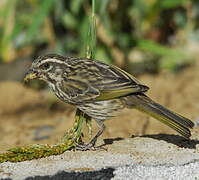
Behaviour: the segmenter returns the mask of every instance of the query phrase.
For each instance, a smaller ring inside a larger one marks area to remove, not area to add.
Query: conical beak
[[[38,78],[38,75],[39,73],[31,69],[26,73],[26,74],[24,78],[24,81],[27,82],[34,79]]]

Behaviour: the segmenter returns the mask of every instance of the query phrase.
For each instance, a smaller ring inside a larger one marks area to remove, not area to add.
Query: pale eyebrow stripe
[[[41,61],[40,65],[43,64],[47,62],[53,62],[63,64],[67,64],[65,62],[52,58],[50,59],[48,59]]]

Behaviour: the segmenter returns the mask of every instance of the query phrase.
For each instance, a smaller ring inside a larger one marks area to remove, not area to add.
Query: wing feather
[[[146,86],[141,84],[138,80],[128,73],[121,69],[117,67],[112,65],[108,65],[98,61],[89,59],[78,59],[77,64],[78,62],[78,67],[82,66],[77,71],[77,67],[73,63],[72,69],[73,67],[73,74],[67,74],[62,83],[61,88],[67,94],[69,94],[71,101],[77,102],[81,102],[100,101],[112,99],[124,96],[135,93],[146,92],[149,88]]]

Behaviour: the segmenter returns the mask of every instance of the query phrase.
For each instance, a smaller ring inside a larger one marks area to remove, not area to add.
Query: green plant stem
[[[64,135],[61,141],[63,143],[65,143],[69,141],[72,141],[76,143],[80,143],[82,140],[81,141],[82,133],[83,122],[89,119],[91,119],[90,117],[80,110],[78,108],[76,111],[75,122],[73,128],[71,128],[71,130]]]
[[[96,2],[95,0],[92,0],[92,10],[89,27],[88,38],[86,49],[86,58],[94,58],[94,56],[96,48],[96,18],[95,14]],[[92,136],[92,127],[91,118],[89,117],[88,116],[85,120],[86,124],[88,128],[89,137],[90,136]]]
[[[90,22],[88,34],[88,39],[86,49],[86,57],[89,58],[94,58],[95,51],[96,47],[96,24],[95,9],[95,0],[92,0],[92,11],[90,19],[89,23]]]

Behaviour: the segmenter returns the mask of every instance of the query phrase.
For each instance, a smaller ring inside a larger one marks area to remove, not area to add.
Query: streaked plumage
[[[65,57],[53,54],[40,57],[34,61],[26,77],[28,79],[38,78],[47,82],[52,91],[56,94],[57,97],[63,101],[77,106],[81,110],[91,117],[96,120],[100,128],[100,130],[96,136],[92,139],[91,144],[94,145],[98,136],[103,132],[104,127],[103,121],[113,116],[115,116],[118,111],[126,107],[129,108],[135,108],[152,116],[175,130],[188,139],[191,135],[189,129],[193,127],[194,123],[188,119],[176,113],[172,112],[164,107],[156,103],[144,94],[149,88],[141,83],[130,74],[115,66],[106,64],[95,60],[84,58]]]

